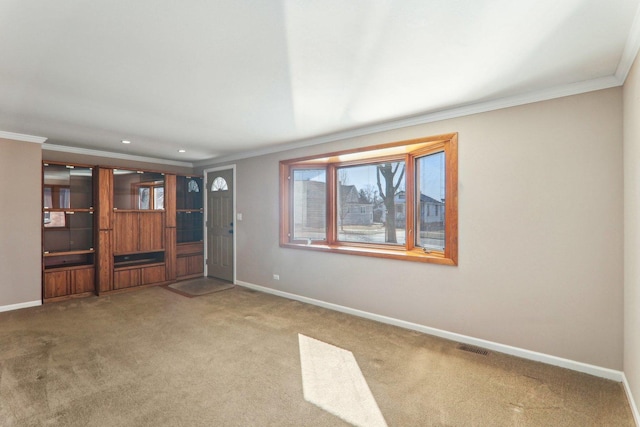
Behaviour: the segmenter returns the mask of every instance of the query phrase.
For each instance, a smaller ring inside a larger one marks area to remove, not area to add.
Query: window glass
[[[228,185],[225,179],[221,177],[217,177],[213,180],[212,187],[212,191],[227,191],[228,189]]]
[[[338,241],[383,244],[404,244],[406,239],[406,220],[404,207],[406,202],[404,198],[405,184],[405,165],[403,161],[390,162],[341,167],[337,168],[337,189],[336,212]]]
[[[445,205],[446,201],[445,188],[445,152],[439,152],[416,159],[416,229],[416,246],[444,251],[445,243]]]
[[[291,178],[293,182],[293,216],[292,220],[293,230],[292,240],[326,240],[326,173],[325,169],[295,169]]]

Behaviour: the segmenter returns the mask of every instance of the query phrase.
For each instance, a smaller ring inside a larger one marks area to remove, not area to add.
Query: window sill
[[[446,258],[442,252],[434,252],[426,253],[421,249],[406,250],[402,249],[387,249],[357,246],[335,245],[311,244],[281,243],[280,246],[286,248],[308,250],[335,253],[347,254],[408,261],[457,266],[457,261],[450,258]]]

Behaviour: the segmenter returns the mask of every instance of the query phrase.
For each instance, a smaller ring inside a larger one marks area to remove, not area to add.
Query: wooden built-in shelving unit
[[[43,164],[43,300],[47,302],[80,296],[108,294],[136,287],[165,284],[187,278],[202,276],[204,270],[203,225],[203,190],[201,177],[181,176],[168,173],[49,163]]]
[[[85,165],[67,165],[50,162],[43,164],[42,228],[43,272],[43,299],[50,301],[79,296],[91,295],[95,288],[94,212],[93,201],[93,168]]]
[[[191,176],[176,176],[176,232],[177,250],[176,273],[178,279],[185,279],[204,275],[204,255],[203,234],[204,230],[203,219],[203,177]]]

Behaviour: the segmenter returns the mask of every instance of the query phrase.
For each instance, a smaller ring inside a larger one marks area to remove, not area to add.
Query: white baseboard
[[[10,311],[25,308],[37,306],[43,305],[42,304],[41,300],[36,300],[38,301],[33,301],[15,304],[10,305],[0,306],[0,312]]]
[[[307,303],[329,309],[412,330],[458,342],[468,344],[534,361],[565,368],[622,383],[624,376],[623,372],[558,357],[472,337],[426,326],[376,314],[314,299],[258,285],[236,280],[236,284],[240,286],[298,301]]]
[[[632,411],[636,426],[640,426],[640,412],[633,397],[626,375],[625,376],[623,372],[623,380],[622,382]]]

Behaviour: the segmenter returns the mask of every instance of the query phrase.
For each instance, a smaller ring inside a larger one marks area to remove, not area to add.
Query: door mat
[[[196,297],[229,289],[235,286],[233,283],[207,277],[177,282],[164,287],[169,290],[187,297]]]

